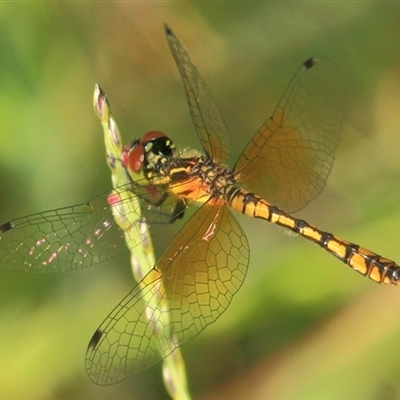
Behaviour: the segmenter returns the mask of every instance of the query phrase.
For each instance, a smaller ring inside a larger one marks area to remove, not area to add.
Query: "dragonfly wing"
[[[129,221],[131,239],[130,243],[134,247],[146,239],[147,232],[143,232],[143,226],[140,222],[145,218],[148,225],[170,223],[181,216],[188,204],[177,201],[170,196],[160,205],[152,204],[149,197],[144,198],[144,193],[138,191],[137,196],[143,196],[140,202],[131,200],[136,195],[130,191],[130,184],[114,189],[111,195],[109,193],[99,196],[88,203],[35,214],[12,221],[0,226],[0,266],[12,269],[35,273],[44,273],[59,272],[87,267],[104,261],[129,251],[123,237],[123,232],[119,229],[119,225],[124,225],[124,219]],[[138,212],[138,207],[142,207],[142,212]],[[114,216],[110,213],[112,208]]]
[[[223,313],[230,303],[233,295],[238,291],[246,275],[249,256],[249,250],[247,240],[242,228],[224,205],[217,205],[213,199],[198,210],[175,238],[152,270],[122,301],[105,320],[93,337],[88,348],[86,363],[88,373],[94,382],[105,385],[115,383],[127,377],[135,374],[168,356],[175,349],[199,334],[205,327],[213,322]]]
[[[166,36],[173,56],[183,81],[189,107],[192,119],[199,138],[206,153],[216,162],[226,162],[229,158],[230,150],[228,129],[210,91],[200,75],[196,66],[193,65],[189,56],[186,50],[169,27],[165,25]]]
[[[108,238],[115,224],[107,203],[107,196],[100,196],[92,202],[31,215],[3,225],[0,229],[0,265],[12,269],[38,273],[57,272],[81,268],[91,265],[113,256],[113,247],[108,245]],[[118,245],[114,251],[119,252]],[[123,247],[122,240],[119,247]]]
[[[330,172],[334,159],[334,152],[339,140],[344,104],[344,87],[342,75],[337,67],[329,59],[319,58],[305,61],[290,83],[273,115],[259,130],[251,140],[240,157],[235,168],[238,178],[247,189],[259,195],[288,212],[299,210],[320,193]]]

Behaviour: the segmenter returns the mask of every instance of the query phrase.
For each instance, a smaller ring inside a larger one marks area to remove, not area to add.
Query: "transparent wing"
[[[245,278],[249,256],[249,250],[246,237],[240,226],[224,205],[217,205],[213,199],[198,210],[175,238],[159,260],[154,268],[122,301],[112,312],[97,330],[89,345],[86,360],[86,368],[93,382],[104,385],[112,384],[137,373],[169,355],[175,349],[199,334],[205,327],[215,321],[226,309]]]
[[[325,181],[329,174],[334,160],[334,152],[339,141],[344,105],[344,87],[342,75],[336,66],[329,59],[320,58],[307,60],[298,71],[290,83],[273,115],[260,129],[251,140],[240,157],[235,168],[238,178],[247,189],[263,197],[270,202],[288,212],[299,210],[320,193],[325,185]]]
[[[178,39],[169,27],[165,25],[166,36],[173,56],[182,78],[192,119],[199,138],[206,153],[216,162],[226,162],[229,158],[230,150],[228,129],[216,104],[210,91],[200,75],[197,68],[193,65],[187,52]]]
[[[182,215],[189,203],[179,202],[165,191],[152,187],[143,187],[139,186],[135,189],[136,193],[130,192],[130,185],[114,189],[111,193],[99,196],[87,203],[40,213],[17,219],[0,226],[0,266],[35,273],[42,273],[59,272],[87,267],[104,261],[131,250],[127,248],[122,232],[118,226],[122,219],[129,217],[131,221],[137,219],[137,224],[133,224],[134,228],[130,233],[134,237],[144,237],[146,232],[142,232],[143,226],[140,222],[145,218],[148,225],[169,223]],[[137,210],[131,201],[130,195],[137,195],[141,200],[142,214]],[[157,204],[164,195],[163,204]]]

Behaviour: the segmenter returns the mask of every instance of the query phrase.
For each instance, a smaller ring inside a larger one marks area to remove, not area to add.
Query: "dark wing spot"
[[[0,233],[3,233],[14,228],[14,225],[10,222],[8,222],[6,223],[1,226],[0,227]]]
[[[98,329],[94,334],[89,343],[88,348],[90,349],[94,349],[98,344],[103,335],[104,332],[102,330]]]
[[[303,63],[303,65],[305,69],[309,69],[313,67],[318,61],[318,59],[316,58],[311,58],[309,59]]]
[[[167,24],[164,24],[165,31],[167,35],[172,36],[172,31]]]

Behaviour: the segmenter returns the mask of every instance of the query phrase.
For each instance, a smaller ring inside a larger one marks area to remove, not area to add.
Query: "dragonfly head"
[[[123,150],[122,159],[123,164],[130,174],[143,174],[148,180],[152,177],[154,172],[158,172],[161,166],[169,157],[173,156],[175,149],[174,143],[163,132],[157,131],[150,131],[143,135],[141,139],[135,139]]]

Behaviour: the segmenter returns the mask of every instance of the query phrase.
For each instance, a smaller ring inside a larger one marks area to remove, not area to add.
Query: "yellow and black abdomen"
[[[228,198],[229,205],[235,210],[253,218],[260,218],[288,229],[317,244],[358,272],[378,283],[394,285],[400,285],[400,267],[393,261],[385,258],[356,244],[345,241],[327,232],[320,230],[303,220],[293,217],[254,194],[235,189]]]

